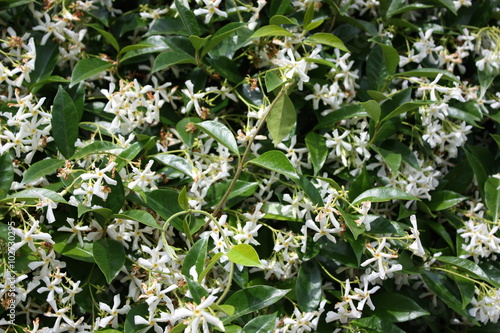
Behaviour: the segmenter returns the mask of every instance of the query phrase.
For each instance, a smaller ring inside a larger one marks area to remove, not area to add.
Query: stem
[[[260,120],[254,135],[250,139],[247,144],[245,151],[241,158],[236,171],[232,180],[227,190],[222,198],[219,203],[214,210],[212,214],[213,216],[217,216],[220,212],[225,204],[241,173],[245,164],[247,158],[250,152],[252,145],[255,140],[255,138],[265,124],[265,121],[269,114],[272,109],[277,102],[287,91],[295,82],[295,80],[291,80],[288,84],[284,86],[278,94],[273,101],[268,107],[266,111]]]

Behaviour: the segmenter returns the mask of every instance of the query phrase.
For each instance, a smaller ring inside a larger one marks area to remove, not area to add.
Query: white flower
[[[207,333],[211,332],[207,324],[211,324],[217,327],[220,331],[225,332],[224,326],[221,320],[212,314],[204,310],[214,303],[217,297],[212,294],[205,299],[197,306],[190,303],[186,303],[186,308],[179,308],[175,310],[173,316],[176,321],[180,319],[190,317],[189,321],[185,320],[184,323],[188,326],[184,332],[194,333],[201,332]],[[202,329],[199,328],[201,323]]]
[[[208,24],[215,13],[216,15],[223,17],[227,17],[228,15],[227,13],[223,11],[218,8],[221,2],[221,0],[203,0],[203,1],[205,8],[194,9],[193,13],[198,16],[201,15],[206,15],[205,17],[204,24]]]
[[[120,295],[116,294],[113,299],[113,305],[112,309],[109,305],[99,301],[99,306],[100,310],[109,313],[110,315],[101,319],[99,326],[104,327],[108,325],[111,321],[111,325],[114,329],[118,327],[118,314],[127,314],[131,307],[129,306],[128,301],[120,310],[119,307],[121,302],[120,299]]]
[[[416,255],[422,257],[425,255],[425,250],[422,245],[419,236],[420,234],[418,230],[416,217],[415,215],[411,215],[410,217],[410,221],[412,225],[410,228],[412,235],[411,237],[415,239],[415,240],[409,247],[410,250]]]

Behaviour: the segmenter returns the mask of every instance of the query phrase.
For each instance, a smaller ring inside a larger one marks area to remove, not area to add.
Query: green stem
[[[230,184],[227,190],[222,198],[219,203],[214,210],[212,214],[213,216],[217,216],[220,212],[225,204],[239,177],[242,171],[245,164],[247,158],[250,152],[252,145],[255,140],[255,138],[265,124],[265,121],[269,114],[272,109],[277,102],[287,91],[295,82],[295,80],[291,80],[288,84],[284,86],[273,101],[268,107],[266,111],[260,120],[254,135],[250,139],[247,144],[245,151],[240,160],[236,171]]]

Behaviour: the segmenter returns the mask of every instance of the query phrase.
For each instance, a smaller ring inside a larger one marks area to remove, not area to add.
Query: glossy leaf
[[[275,303],[284,297],[290,290],[283,290],[274,288],[270,286],[260,285],[258,286],[254,286],[240,290],[236,292],[228,298],[224,304],[233,306],[235,310],[234,315],[227,318],[223,318],[223,323],[228,323],[235,319],[247,314],[267,307]]]
[[[125,251],[123,245],[118,241],[111,239],[105,238],[94,242],[92,250],[95,261],[105,276],[108,283],[112,282],[118,274],[125,263],[126,256],[125,255]]]
[[[182,51],[176,50],[172,50],[161,53],[155,58],[153,66],[152,73],[154,73],[167,68],[173,65],[180,64],[196,64],[195,58],[191,55]]]
[[[385,162],[390,169],[392,174],[396,174],[398,171],[402,161],[402,157],[401,154],[395,153],[395,152],[380,148],[375,149],[383,158]]]
[[[161,229],[161,227],[158,223],[150,213],[142,210],[127,210],[129,211],[125,211],[118,214],[114,214],[112,217],[116,219],[123,219],[127,220],[127,219],[139,222],[145,225],[150,226],[157,229]]]
[[[401,155],[402,161],[406,163],[412,167],[417,170],[421,170],[421,168],[415,154],[408,146],[401,142],[396,140],[388,139],[390,140],[384,140],[380,146],[383,149]]]
[[[227,255],[230,261],[236,264],[245,266],[250,267],[262,267],[262,264],[260,262],[259,257],[255,249],[250,245],[242,243],[234,246],[229,250]]]
[[[83,249],[75,238],[72,243],[67,243],[67,240],[54,244],[53,248],[55,252],[60,254],[77,260],[91,263],[95,262],[93,254],[93,243],[89,243],[85,242]]]
[[[282,151],[272,150],[266,152],[259,156],[247,162],[267,169],[281,174],[292,179],[297,179],[300,177],[296,172],[296,170],[288,159]]]
[[[289,135],[296,123],[297,118],[294,104],[286,94],[282,94],[275,103],[270,111],[268,116],[266,120],[267,127],[269,132],[272,137],[274,145],[277,146],[285,137]]]
[[[265,76],[265,83],[267,92],[270,92],[281,86],[284,83],[274,71],[268,71]]]
[[[350,52],[349,50],[344,44],[341,39],[332,34],[326,33],[316,33],[306,38],[305,43],[314,44],[320,44],[328,46],[339,49],[346,52]]]
[[[465,200],[467,198],[455,192],[449,191],[444,190],[442,191],[435,191],[430,193],[432,198],[429,202],[425,202],[431,211],[438,211],[446,209],[452,207]]]
[[[378,44],[381,48],[383,53],[384,61],[388,74],[393,74],[396,70],[398,68],[399,62],[399,55],[396,49],[395,49],[391,46],[385,44],[379,43]]]
[[[85,58],[78,62],[73,70],[71,78],[70,88],[80,82],[90,78],[96,75],[113,67],[113,63],[103,60],[96,58]]]
[[[393,118],[410,111],[417,110],[422,106],[428,105],[432,103],[429,101],[411,101],[413,102],[408,102],[401,105],[396,108],[391,112],[383,118],[383,120],[387,120]]]
[[[185,277],[186,281],[187,282],[189,291],[190,291],[191,297],[196,303],[201,303],[203,299],[210,295],[209,294],[207,290],[200,284],[187,277],[186,278]]]
[[[353,104],[342,107],[334,112],[331,113],[321,119],[320,123],[314,127],[314,130],[322,129],[326,128],[330,128],[336,125],[340,121],[346,119],[350,119],[358,117],[363,117],[368,116],[368,114],[361,104]]]
[[[316,261],[311,260],[301,264],[298,274],[295,287],[298,306],[304,312],[311,312],[317,309],[322,297],[322,280],[320,268]]]
[[[78,160],[86,156],[91,155],[104,153],[123,149],[122,147],[112,143],[108,141],[97,141],[77,150],[69,159],[72,160]]]
[[[395,322],[405,322],[424,316],[430,315],[430,313],[425,310],[412,299],[400,293],[381,292],[371,296],[371,298],[375,306],[375,314],[383,319]]]
[[[356,319],[350,322],[356,327],[369,329],[370,332],[385,333],[406,333],[393,323],[389,321],[383,319],[377,316],[371,316],[369,317],[363,317],[359,319]]]
[[[247,322],[243,328],[243,332],[248,333],[271,333],[274,331],[276,324],[277,313],[266,315],[260,315]]]
[[[51,131],[56,145],[59,150],[64,157],[69,158],[75,150],[75,146],[74,145],[78,137],[78,122],[77,111],[72,99],[64,89],[60,85],[54,100],[52,111],[52,127]]]
[[[370,101],[362,102],[361,104],[365,110],[366,110],[370,117],[371,118],[376,122],[380,121],[381,109],[379,103],[373,100],[368,100]]]
[[[222,41],[231,37],[239,30],[244,27],[244,24],[239,22],[232,22],[225,25],[218,30],[211,36],[206,44],[203,49],[201,56],[205,56],[208,52],[221,43]]]
[[[385,64],[384,59],[384,55],[381,46],[377,45],[373,48],[372,48],[368,56],[366,67],[366,75],[370,89],[375,90],[380,92],[384,92],[386,83],[389,73]]]
[[[79,218],[83,215],[89,212],[91,212],[99,215],[107,219],[113,215],[113,211],[111,209],[107,208],[93,208],[79,203],[78,208],[78,216]]]
[[[164,220],[168,220],[172,215],[183,210],[178,203],[178,192],[171,190],[161,189],[151,191],[145,193],[146,201],[146,205],[160,215]],[[181,218],[176,218],[170,222],[179,232],[184,232]]]
[[[31,165],[29,169],[24,173],[22,183],[27,184],[39,179],[40,178],[52,173],[56,171],[61,167],[65,165],[65,161],[57,159],[46,159],[37,162]]]
[[[144,302],[139,304],[131,309],[126,315],[124,326],[124,333],[136,333],[142,330],[148,326],[146,325],[135,325],[135,317],[140,316],[147,319],[149,313],[148,308],[148,304]]]
[[[362,201],[381,202],[393,200],[419,200],[419,199],[409,194],[398,189],[386,187],[379,187],[377,188],[370,189],[362,193],[356,198],[352,202],[353,205],[362,202]]]
[[[430,79],[435,79],[439,74],[443,74],[441,78],[452,82],[461,83],[460,79],[451,73],[445,70],[430,68],[423,68],[394,74],[397,77],[426,77]]]
[[[194,35],[198,36],[201,35],[200,27],[199,26],[195,15],[191,9],[184,6],[182,1],[176,0],[175,1],[175,7],[177,10],[184,26],[187,31],[188,31],[189,35]]]
[[[160,153],[162,154],[153,155],[152,158],[163,164],[175,169],[192,178],[192,167],[190,163],[185,159],[176,155],[169,153]]]
[[[96,24],[85,24],[88,26],[94,29],[100,33],[116,51],[119,51],[120,49],[119,43],[118,42],[114,36],[112,34],[105,30],[100,26]]]
[[[0,198],[5,197],[10,190],[12,183],[14,179],[14,169],[12,164],[12,160],[10,155],[8,152],[1,155],[0,156]]]
[[[46,189],[42,188],[31,188],[14,193],[4,198],[0,202],[10,201],[14,199],[19,200],[39,200],[43,197],[46,197],[55,202],[64,203],[68,203],[61,195],[51,190]]]
[[[498,221],[500,212],[500,179],[491,177],[486,180],[484,184],[485,202],[493,222],[494,221]]]
[[[272,37],[284,36],[285,37],[294,37],[293,33],[289,32],[289,31],[279,26],[275,25],[268,25],[263,27],[262,27],[255,31],[251,38]]]
[[[326,146],[326,141],[325,137],[315,132],[312,131],[307,134],[305,138],[305,142],[307,147],[309,156],[314,170],[314,175],[317,175],[319,173],[325,162],[329,152]]]
[[[37,55],[35,62],[34,70],[30,74],[31,87],[32,89],[36,86],[35,92],[42,86],[38,83],[44,82],[46,83],[50,83],[49,79],[54,69],[58,59],[59,55],[59,47],[58,43],[48,41],[45,45],[38,45],[36,49]]]
[[[197,241],[192,247],[186,255],[181,271],[184,276],[188,277],[192,276],[194,279],[195,277],[191,275],[190,271],[193,266],[195,267],[195,270],[198,276],[201,274],[204,268],[205,262],[207,255],[208,242],[209,238],[207,236],[206,238],[202,238]]]
[[[474,262],[470,260],[456,257],[448,256],[439,256],[436,260],[447,263],[451,265],[462,269],[475,278],[480,279],[487,282],[492,282],[499,288],[500,284],[496,283],[489,278],[479,265]]]
[[[299,24],[296,18],[291,18],[281,15],[274,15],[274,16],[270,18],[269,23],[272,25],[299,25]]]
[[[221,144],[226,147],[232,152],[237,155],[239,155],[238,145],[234,136],[232,132],[228,128],[227,126],[217,121],[203,121],[205,122],[197,123],[195,126],[207,134]]]

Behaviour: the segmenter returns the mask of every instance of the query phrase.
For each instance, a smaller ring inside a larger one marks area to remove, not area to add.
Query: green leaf
[[[367,329],[367,332],[388,333],[406,333],[390,321],[384,320],[377,316],[371,316],[369,317],[365,317],[351,321],[351,324],[358,328],[363,328]]]
[[[260,28],[252,34],[250,38],[254,38],[269,37],[269,36],[274,37],[282,36],[289,37],[294,37],[293,33],[292,33],[285,29],[279,26],[275,25],[268,25]]]
[[[459,314],[476,322],[476,321],[471,318],[466,310],[462,308],[462,304],[461,299],[458,298],[455,291],[451,289],[451,284],[447,281],[445,276],[431,272],[426,271],[422,271],[422,276],[423,280],[429,289],[442,301],[448,306],[452,309]]]
[[[116,51],[120,51],[120,47],[118,42],[114,36],[110,33],[102,29],[102,27],[97,24],[85,24],[88,26],[94,29],[100,33],[109,43]]]
[[[295,286],[297,302],[301,311],[306,312],[311,312],[317,309],[322,297],[322,282],[321,271],[316,261],[312,260],[301,263]]]
[[[273,140],[273,144],[276,146],[291,132],[296,123],[297,117],[295,107],[291,100],[286,94],[282,94],[274,104],[272,108],[269,112],[266,122],[268,130]]]
[[[314,130],[322,129],[327,128],[331,128],[337,125],[338,122],[345,119],[349,119],[359,117],[363,117],[368,116],[368,114],[361,104],[351,104],[338,109],[331,113],[326,116],[321,118],[319,123],[314,127]]]
[[[236,264],[251,267],[263,267],[260,262],[259,257],[255,249],[250,245],[244,243],[236,245],[229,250],[227,255],[230,261]]]
[[[178,202],[178,192],[171,190],[161,189],[145,192],[146,200],[146,205],[160,215],[164,220],[168,220],[173,214],[183,211]],[[184,232],[182,221],[180,218],[175,218],[170,222],[179,232]]]
[[[201,303],[203,298],[209,296],[209,294],[207,290],[201,285],[191,279],[187,277],[185,277],[186,280],[188,284],[188,288],[193,299],[195,303]]]
[[[72,99],[64,89],[59,85],[58,91],[54,99],[54,102],[52,110],[52,128],[51,130],[54,141],[59,150],[64,157],[69,158],[73,153],[75,149],[74,145],[78,137],[78,122],[77,111]]]
[[[267,92],[270,92],[281,86],[284,82],[279,77],[276,73],[275,71],[268,71],[265,76],[265,83]]]
[[[184,6],[181,1],[175,0],[175,6],[179,14],[184,26],[190,35],[194,35],[198,36],[201,35],[201,31],[199,26],[195,15],[191,9]]]
[[[266,315],[260,315],[247,322],[243,328],[243,332],[248,333],[271,333],[274,331],[276,324],[277,313]]]
[[[221,144],[226,147],[232,152],[237,155],[239,155],[238,145],[234,136],[227,126],[217,121],[205,121],[200,123],[195,124],[196,127],[200,129]]]
[[[396,153],[392,151],[383,149],[381,148],[376,148],[375,150],[381,155],[393,174],[396,174],[399,169],[400,166],[402,161],[402,157],[401,154]]]
[[[500,212],[500,179],[491,177],[489,177],[485,182],[484,186],[485,200],[486,205],[488,209],[488,212],[492,219],[492,221],[498,221]]]
[[[124,327],[124,333],[136,333],[142,330],[148,326],[146,325],[135,325],[135,317],[140,316],[148,320],[149,316],[148,305],[145,301],[132,308],[126,315]]]
[[[59,44],[49,41],[44,45],[37,45],[36,50],[37,55],[35,61],[35,67],[33,71],[29,75],[31,83],[32,92],[36,92],[42,85],[39,84],[40,82],[48,80],[50,78],[58,59],[59,55]],[[37,89],[32,90],[36,85]]]
[[[380,104],[373,100],[368,100],[368,101],[360,103],[367,112],[372,119],[376,122],[378,122],[380,118],[381,112]]]
[[[220,252],[216,254],[215,254],[209,262],[205,268],[199,275],[197,283],[201,283],[208,273],[221,257],[225,255],[225,254]]]
[[[120,212],[122,213],[112,215],[112,218],[130,220],[136,221],[148,226],[150,226],[154,228],[161,229],[161,227],[158,223],[150,213],[142,210],[127,210],[129,211]]]
[[[431,211],[438,211],[446,209],[454,206],[463,201],[467,198],[459,194],[451,191],[443,190],[441,191],[435,191],[431,192],[432,200],[425,202]]]
[[[349,195],[349,199],[352,200],[358,196],[365,191],[373,187],[373,181],[372,181],[370,176],[366,169],[366,166],[363,166],[361,173],[358,176],[351,184],[348,195]],[[341,189],[337,189],[338,192]]]
[[[385,150],[401,155],[402,161],[406,163],[412,167],[417,170],[421,170],[419,163],[412,150],[407,146],[403,143],[396,140],[390,139],[388,140],[384,140],[380,147]]]
[[[123,149],[122,147],[112,143],[108,141],[97,141],[77,150],[68,160],[77,160],[90,155],[100,154],[112,151],[114,150]]]
[[[243,76],[240,75],[238,66],[230,59],[224,56],[221,56],[217,58],[212,58],[208,59],[209,64],[213,67],[220,76],[227,79],[234,84],[238,84],[244,80]]]
[[[125,263],[126,258],[125,254],[125,250],[122,244],[118,241],[111,239],[104,238],[97,241],[93,243],[93,248],[92,250],[95,261],[105,276],[108,283],[111,283],[118,274]]]
[[[459,78],[451,73],[445,70],[438,69],[432,68],[420,68],[422,69],[413,70],[394,74],[395,77],[426,77],[432,79],[436,78],[439,74],[443,74],[441,78],[450,81],[455,82],[461,84],[461,82]]]
[[[91,212],[97,214],[98,214],[106,219],[108,219],[112,214],[113,216],[113,212],[111,209],[107,208],[94,208],[81,204],[79,204],[77,209],[79,218],[86,213]]]
[[[391,46],[384,44],[380,43],[376,43],[382,48],[384,60],[388,74],[394,74],[399,64],[399,55],[396,49],[395,49]]]
[[[205,237],[207,238],[202,238],[197,241],[192,247],[186,255],[181,270],[182,274],[186,277],[191,277],[190,270],[194,265],[197,274],[200,275],[203,271],[207,254],[208,243],[209,237]]]
[[[322,206],[324,204],[321,195],[319,191],[311,182],[307,177],[303,175],[299,175],[299,179],[294,179],[294,182],[301,188],[311,201],[314,205]]]
[[[167,68],[170,66],[178,64],[196,64],[195,58],[191,55],[185,52],[178,50],[173,50],[161,53],[155,58],[153,66],[152,73],[154,73]]]
[[[400,293],[381,292],[371,296],[371,298],[375,306],[375,314],[384,320],[388,320],[394,322],[405,322],[424,316],[430,315],[430,313],[422,308],[412,299]]]
[[[269,21],[270,24],[273,25],[299,25],[299,24],[296,18],[289,18],[285,16],[281,15],[274,15]]]
[[[232,36],[239,30],[245,26],[245,23],[235,22],[230,23],[226,24],[212,35],[206,44],[201,54],[201,57],[204,57],[207,53],[226,39]]]
[[[450,10],[454,15],[457,15],[457,11],[454,4],[452,0],[433,0],[438,3],[439,3],[443,6]]]
[[[79,61],[75,66],[72,73],[70,87],[71,87],[82,81],[90,78],[102,72],[107,70],[112,67],[113,67],[113,63],[103,60],[96,58],[86,58]]]
[[[258,189],[259,183],[257,182],[249,182],[241,180],[237,180],[236,183],[228,197],[228,202],[225,206],[230,207],[236,203],[245,199],[252,195]],[[208,205],[214,206],[218,204],[221,199],[228,189],[231,182],[231,180],[224,181],[218,182],[213,186],[208,189],[205,199]]]
[[[60,254],[74,259],[91,263],[95,262],[93,255],[93,244],[91,243],[84,242],[84,247],[82,248],[78,242],[74,240],[72,243],[67,243],[67,238],[65,241],[54,244],[53,248],[55,252]]]
[[[176,129],[181,139],[187,147],[192,147],[195,139],[199,135],[200,131],[200,130],[195,127],[193,128],[195,128],[194,132],[188,131],[187,126],[191,125],[190,124],[194,125],[197,123],[201,122],[200,118],[196,117],[188,117],[180,120],[176,125]]]
[[[304,28],[311,23],[314,17],[314,5],[311,5],[311,2],[307,7],[304,16],[303,22],[303,26]]]
[[[444,262],[453,266],[460,268],[465,271],[469,274],[474,278],[480,279],[486,282],[491,283],[498,288],[500,284],[489,278],[489,277],[483,270],[483,269],[474,262],[466,259],[450,256],[439,256],[435,258],[442,262]]]
[[[24,173],[22,183],[27,184],[56,171],[65,164],[65,161],[57,159],[46,159],[37,162],[31,165],[28,170]]]
[[[409,194],[398,189],[386,187],[379,187],[377,188],[369,189],[361,194],[355,199],[353,200],[352,204],[354,205],[361,202],[365,201],[378,202],[383,202],[391,200],[419,200],[419,199]]]
[[[151,157],[161,163],[179,171],[188,176],[192,178],[192,165],[185,159],[181,157],[174,155],[170,153],[159,153],[161,154],[152,155]]]
[[[260,285],[258,286],[254,286],[237,291],[226,300],[225,305],[232,305],[235,309],[234,315],[223,319],[223,323],[229,323],[235,319],[252,312],[268,307],[283,298],[290,290],[281,290],[268,286]]]
[[[348,228],[352,233],[354,238],[354,241],[357,241],[358,236],[364,233],[365,229],[363,225],[359,226],[357,224],[354,219],[351,215],[346,213],[342,208],[338,207],[338,209],[342,216],[344,221]]]
[[[323,166],[325,162],[328,155],[328,149],[326,146],[326,139],[321,135],[315,132],[311,131],[306,135],[305,140],[306,145],[308,150],[309,157],[313,166],[314,171],[314,175],[317,175]]]
[[[33,188],[29,189],[23,190],[22,191],[14,193],[4,198],[0,202],[11,201],[12,199],[21,200],[40,200],[41,197],[46,197],[55,202],[63,203],[67,204],[68,202],[59,194],[51,190],[46,189],[42,188]]]
[[[383,118],[384,121],[398,116],[402,114],[410,111],[417,110],[422,106],[427,105],[434,103],[433,101],[413,101],[411,102],[407,102],[399,106]]]
[[[349,50],[344,44],[341,39],[332,34],[326,33],[317,33],[308,37],[304,42],[304,43],[313,45],[318,44],[326,45],[331,47],[340,49],[341,50],[346,52],[350,52]]]
[[[14,179],[14,169],[12,163],[11,155],[7,152],[0,156],[0,198],[5,197],[10,190],[12,183]]]
[[[465,308],[464,309],[469,305],[471,301],[474,296],[475,290],[475,283],[469,279],[461,276],[460,275],[450,274],[449,277],[454,281],[458,288],[462,301],[462,308]]]
[[[247,162],[267,169],[281,174],[295,180],[299,179],[299,175],[297,174],[296,170],[288,159],[282,151],[272,150],[266,152],[259,156]]]
[[[178,199],[178,203],[181,208],[186,211],[189,209],[189,202],[188,204],[189,198],[187,194],[186,186],[185,185],[179,193]]]
[[[385,90],[386,81],[389,75],[388,69],[385,65],[384,60],[384,54],[380,45],[376,45],[370,52],[367,59],[366,68],[366,75],[369,86],[370,89],[382,92]]]
[[[476,152],[474,147],[468,147],[464,149],[466,157],[473,171],[476,178],[478,184],[478,188],[480,193],[483,198],[485,197],[484,189],[484,185],[487,179],[487,173],[485,169],[485,165],[479,155],[475,154]]]

